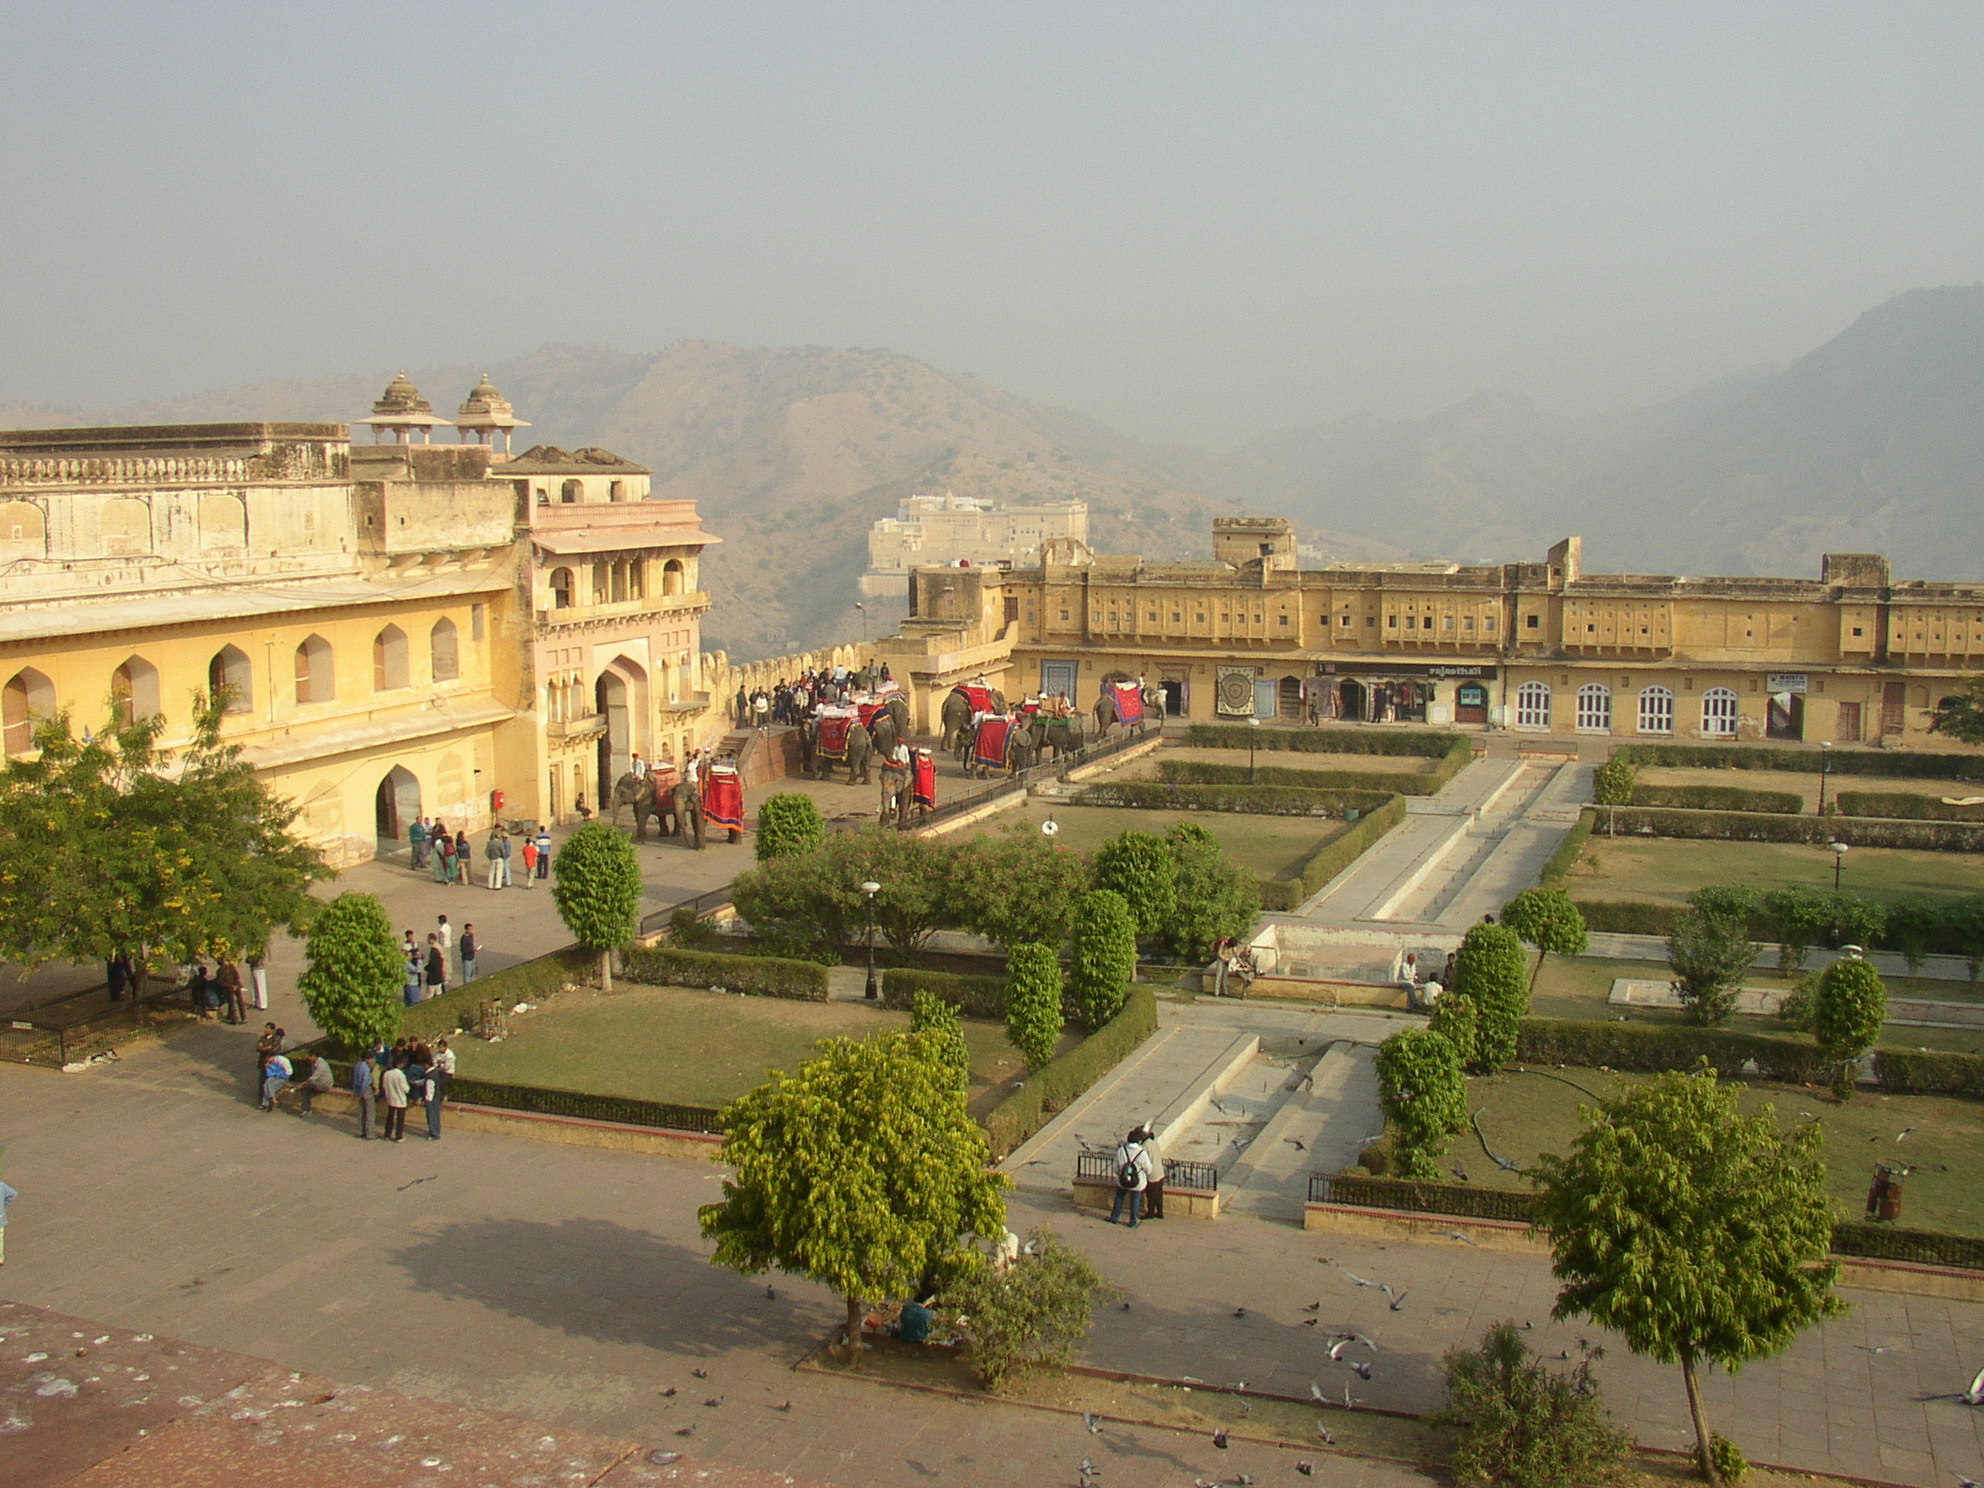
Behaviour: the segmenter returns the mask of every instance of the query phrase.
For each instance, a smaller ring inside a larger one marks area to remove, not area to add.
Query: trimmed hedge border
[[[1892,778],[1984,780],[1984,757],[1919,751],[1783,749],[1736,745],[1626,744],[1615,755],[1635,765],[1692,768],[1781,771],[1816,774],[1823,773],[1826,753],[1831,753],[1831,774]]]
[[[1333,840],[1320,846],[1302,865],[1295,878],[1258,881],[1258,886],[1264,911],[1291,911],[1329,882],[1406,818],[1407,808],[1403,797],[1393,795]]]
[[[723,1130],[717,1109],[632,1098],[485,1081],[458,1075],[449,1083],[448,1098],[453,1101],[523,1112],[614,1122],[638,1126],[717,1134]]]
[[[1471,757],[1472,745],[1466,736],[1440,731],[1368,731],[1358,727],[1269,728],[1246,724],[1192,724],[1184,731],[1183,743],[1189,746],[1223,749],[1248,749],[1250,745],[1264,751],[1415,756],[1443,760],[1457,748],[1468,750]]]
[[[1558,887],[1566,880],[1585,850],[1596,824],[1596,814],[1592,808],[1586,808],[1546,863],[1538,880],[1542,888]]]
[[[1271,785],[1182,785],[1145,781],[1122,781],[1086,786],[1073,797],[1070,804],[1079,806],[1340,818],[1352,809],[1362,812],[1376,810],[1393,796],[1375,791],[1310,789]]]
[[[572,985],[591,984],[596,978],[599,963],[597,954],[573,945],[477,978],[468,984],[405,1009],[400,1030],[406,1036],[427,1039],[445,1036],[472,1025],[481,1002],[495,998],[509,1005],[519,1001],[533,1001]]]
[[[1574,901],[1590,932],[1642,935],[1664,937],[1672,933],[1676,923],[1687,910],[1687,906],[1648,901]]]
[[[1639,807],[1694,809],[1797,815],[1804,811],[1803,798],[1797,793],[1704,785],[1635,785],[1630,806]]]
[[[1605,809],[1616,813],[1616,831],[1676,839],[1798,843],[1822,846],[1836,839],[1856,847],[1879,847],[1948,852],[1984,853],[1984,824],[1874,819],[1843,816],[1773,816],[1750,812],[1684,810],[1667,808],[1622,807]]]
[[[1040,1129],[1144,1042],[1157,1028],[1156,998],[1149,987],[1133,985],[1122,1008],[1106,1025],[1036,1072],[987,1115],[984,1124],[993,1158],[1003,1158]]]
[[[1430,796],[1437,793],[1450,778],[1423,771],[1399,771],[1315,770],[1259,764],[1254,769],[1255,780],[1262,786],[1395,793],[1410,796]],[[1158,782],[1169,785],[1246,785],[1250,783],[1248,766],[1204,761],[1158,761]]]
[[[1838,813],[1845,816],[1896,819],[1970,822],[1984,822],[1984,806],[1954,806],[1936,798],[1913,793],[1841,791],[1836,796]]]
[[[1984,1055],[1877,1047],[1873,1054],[1875,1073],[1883,1090],[1895,1094],[1941,1095],[1984,1099]]]
[[[644,984],[701,987],[722,986],[728,990],[749,995],[818,1002],[828,1000],[827,968],[817,963],[764,956],[715,953],[656,946],[627,946],[621,953],[623,978]]]
[[[1007,1017],[1008,982],[1005,977],[982,976],[904,968],[889,968],[881,974],[880,1000],[884,1007],[896,1010],[911,1010],[917,991],[928,991],[958,1009],[962,1016],[998,1020]]]
[[[1529,1224],[1533,1221],[1536,1194],[1518,1190],[1489,1190],[1466,1185],[1335,1174],[1329,1178],[1329,1202]],[[1832,1255],[1897,1261],[1959,1269],[1984,1270],[1984,1238],[1897,1228],[1855,1221],[1835,1220],[1830,1247]]]
[[[1795,1038],[1691,1026],[1587,1020],[1525,1018],[1519,1026],[1515,1061],[1551,1066],[1559,1064],[1646,1073],[1691,1070],[1700,1056],[1727,1078],[1744,1078],[1747,1065],[1755,1065],[1754,1078],[1790,1084],[1826,1082],[1831,1071],[1813,1043]]]

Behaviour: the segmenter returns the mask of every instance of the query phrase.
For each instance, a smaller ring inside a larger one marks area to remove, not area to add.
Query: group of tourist
[[[1109,1223],[1118,1224],[1126,1207],[1129,1213],[1129,1227],[1135,1228],[1142,1219],[1163,1218],[1165,1170],[1154,1129],[1148,1123],[1133,1128],[1114,1152],[1117,1187]]]
[[[246,1024],[248,1009],[265,1010],[270,1006],[264,955],[259,950],[245,957],[246,972],[230,958],[219,958],[210,972],[204,959],[197,958],[182,969],[182,983],[192,1008],[206,1021],[222,1020],[231,1025]],[[120,1001],[126,990],[136,991],[136,974],[128,953],[119,952],[105,964],[110,1001]]]
[[[427,936],[424,947],[417,943],[414,930],[405,929],[401,949],[403,960],[403,1002],[410,1007],[428,998],[442,995],[449,987],[449,955],[451,951],[457,955],[461,986],[475,980],[481,947],[473,922],[465,922],[459,938],[445,913],[437,917],[437,928]]]
[[[418,1104],[425,1110],[428,1139],[440,1140],[442,1106],[455,1071],[456,1058],[446,1038],[439,1039],[431,1048],[421,1039],[400,1038],[389,1048],[381,1041],[354,1063],[350,1087],[358,1107],[359,1139],[371,1140],[380,1103],[385,1108],[380,1137],[396,1142],[404,1139],[408,1107]]]
[[[892,680],[888,663],[871,663],[854,670],[840,664],[829,669],[808,669],[792,680],[780,678],[772,688],[751,690],[741,686],[733,702],[733,715],[737,727],[796,726],[811,716],[816,706],[845,704],[857,694],[871,692]]]
[[[548,827],[540,822],[533,831],[520,832],[520,846],[502,822],[493,824],[482,848],[486,865],[486,886],[493,891],[514,885],[511,863],[515,856],[523,859],[522,887],[534,887],[535,881],[548,876],[552,846]],[[472,875],[473,847],[465,828],[451,832],[442,821],[417,818],[407,828],[413,870],[431,869],[435,882],[445,884],[466,884]]]

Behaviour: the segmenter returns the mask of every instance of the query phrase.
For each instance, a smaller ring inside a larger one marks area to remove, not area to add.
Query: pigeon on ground
[[[671,1386],[659,1392],[661,1398],[672,1398],[676,1396],[678,1392],[676,1387]]]
[[[679,1437],[684,1438],[690,1437],[695,1433],[696,1427],[691,1425],[676,1429],[674,1434]]]
[[[1445,1232],[1444,1237],[1469,1246],[1478,1248],[1477,1243],[1463,1232],[1457,1231]]]
[[[1855,1345],[1855,1349],[1877,1356],[1892,1351],[1893,1346],[1887,1345]]]
[[[1296,1469],[1299,1474],[1306,1477],[1314,1475],[1314,1464],[1306,1459],[1297,1461]]]
[[[1902,1141],[1905,1137],[1919,1129],[1918,1127],[1911,1125],[1903,1128],[1897,1135],[1895,1139],[1896,1143]]]
[[[1326,1445],[1334,1445],[1333,1435],[1325,1424],[1318,1422],[1317,1427],[1318,1433]]]
[[[1315,1327],[1319,1325],[1320,1318],[1312,1317],[1304,1320],[1303,1326]]]
[[[783,1412],[789,1412],[792,1407],[792,1401],[789,1399],[771,1408]]]
[[[1980,1370],[1973,1379],[1968,1390],[1961,1393],[1933,1395],[1916,1398],[1921,1401],[1942,1400],[1954,1400],[1971,1407],[1984,1406],[1984,1370]]]
[[[1305,1306],[1302,1310],[1306,1312],[1314,1313],[1319,1311],[1321,1305],[1319,1300]]]
[[[1212,1444],[1216,1449],[1227,1450],[1229,1446],[1228,1432],[1222,1427],[1214,1432],[1212,1438]]]
[[[767,1285],[765,1289],[765,1293],[767,1300],[777,1300],[778,1294],[773,1286]]]
[[[1090,1434],[1099,1434],[1101,1430],[1101,1418],[1094,1413],[1085,1411],[1083,1415],[1084,1426]]]
[[[1244,1318],[1247,1314],[1247,1309],[1243,1306],[1235,1309],[1232,1315],[1235,1319]]]
[[[714,1408],[718,1407],[722,1404],[723,1398],[721,1395],[708,1398],[703,1402],[704,1406],[708,1408]]]
[[[709,1375],[707,1370],[700,1367],[691,1369],[692,1377],[699,1379],[707,1379]]]
[[[648,1455],[647,1460],[654,1465],[672,1465],[680,1460],[680,1454],[675,1452],[661,1449],[654,1449]]]
[[[1100,1471],[1088,1456],[1084,1456],[1079,1465],[1078,1469],[1082,1476],[1087,1477],[1100,1476]]]

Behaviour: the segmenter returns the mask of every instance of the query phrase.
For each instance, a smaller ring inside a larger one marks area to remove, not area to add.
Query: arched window
[[[549,582],[552,598],[552,605],[555,610],[573,607],[575,580],[573,570],[567,567],[553,569],[549,576]]]
[[[1548,728],[1551,723],[1551,689],[1543,683],[1532,681],[1520,685],[1517,695],[1516,726],[1522,728]]]
[[[46,520],[42,509],[29,501],[17,500],[0,504],[0,558],[38,558],[46,555]]]
[[[685,566],[681,560],[670,558],[663,564],[663,596],[681,595],[684,591],[686,574]]]
[[[1674,694],[1669,688],[1655,685],[1644,689],[1639,697],[1638,731],[1642,734],[1668,735],[1674,731]]]
[[[1738,695],[1732,690],[1724,687],[1709,688],[1703,695],[1702,732],[1707,737],[1732,737],[1736,734],[1739,705]]]
[[[375,692],[403,689],[411,686],[408,641],[404,631],[395,625],[387,625],[375,638],[373,645],[373,672]]]
[[[228,714],[245,714],[252,709],[252,677],[249,660],[245,652],[229,644],[211,658],[208,670],[208,690],[211,697],[224,700],[223,711]]]
[[[1612,690],[1604,684],[1592,683],[1581,686],[1577,694],[1576,727],[1581,732],[1610,732],[1612,720]]]
[[[157,716],[160,711],[160,689],[157,669],[141,657],[131,656],[112,673],[111,688],[114,713],[120,722],[131,722]]]
[[[4,718],[4,750],[10,756],[31,751],[33,730],[37,724],[56,710],[56,696],[52,683],[44,674],[32,668],[24,668],[11,677],[0,692],[0,718]]]
[[[437,621],[430,631],[430,655],[433,680],[438,683],[458,680],[460,675],[458,631],[452,620],[444,616]]]
[[[110,556],[126,556],[146,553],[151,550],[151,514],[149,506],[144,501],[128,498],[106,501],[98,512],[98,533],[103,554]]]
[[[582,483],[576,479],[568,479],[562,483],[560,497],[561,504],[577,504],[581,500],[582,492]]]
[[[294,673],[297,705],[324,703],[335,700],[335,682],[332,649],[329,642],[319,635],[313,634],[298,646],[294,654]]]
[[[201,548],[210,551],[235,552],[245,549],[247,541],[246,511],[242,498],[221,494],[202,497],[198,510],[199,529]]]

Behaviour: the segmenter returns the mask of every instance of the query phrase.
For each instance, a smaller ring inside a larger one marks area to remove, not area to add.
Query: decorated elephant
[[[955,750],[961,753],[970,744],[975,714],[986,712],[1002,714],[1008,710],[1006,700],[999,690],[975,685],[956,687],[947,695],[940,709],[941,737],[940,748],[947,752]]]
[[[672,835],[672,824],[667,819],[672,811],[672,802],[659,792],[653,774],[637,777],[630,772],[622,775],[615,784],[612,795],[611,824],[617,826],[623,807],[632,807],[635,823],[635,841],[646,841],[647,822],[651,818],[656,819],[658,833],[663,836]]]
[[[1061,717],[1043,712],[1035,717],[1029,736],[1029,744],[1036,759],[1058,758],[1079,751],[1086,744],[1086,732],[1082,716],[1076,712]]]
[[[966,773],[979,778],[988,778],[996,772],[1013,773],[1029,768],[1036,757],[1025,720],[1013,715],[989,714],[979,718],[964,758]]]
[[[811,751],[814,763],[812,778],[823,780],[829,779],[836,764],[846,763],[849,784],[868,784],[873,742],[868,730],[854,717],[828,715],[808,722],[804,728],[811,736]]]
[[[911,768],[907,762],[897,765],[889,762],[888,756],[883,754],[879,768],[880,786],[878,816],[878,825],[883,827],[907,825],[911,815]]]
[[[875,753],[885,759],[898,743],[908,744],[911,736],[910,710],[907,702],[900,694],[889,697],[882,711],[874,715],[867,725]]]
[[[676,782],[669,797],[679,832],[685,841],[685,845],[699,851],[703,848],[704,814],[700,788],[683,778]]]
[[[1099,739],[1104,736],[1112,725],[1120,723],[1135,737],[1142,736],[1148,718],[1161,717],[1161,694],[1155,689],[1139,689],[1129,678],[1105,678],[1093,710]]]

